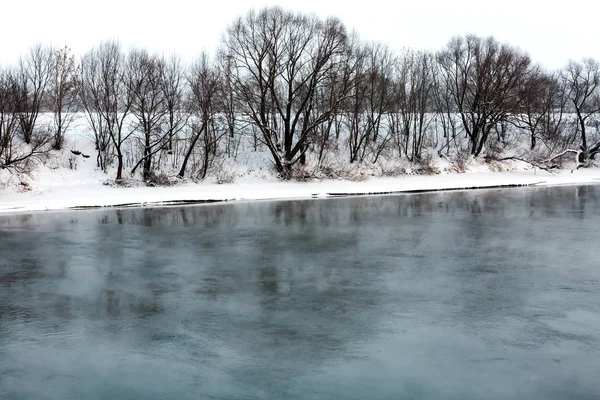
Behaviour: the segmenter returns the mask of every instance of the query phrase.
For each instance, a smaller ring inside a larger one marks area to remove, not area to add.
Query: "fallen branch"
[[[577,154],[581,151],[580,150],[568,149],[561,153],[548,159],[543,161],[544,163],[548,163],[568,153],[573,153]]]
[[[507,157],[497,160],[499,161],[514,160],[524,162],[534,167],[534,168],[538,168],[547,172],[553,175],[556,173],[550,168],[537,163],[533,161],[531,161],[514,156],[510,156],[512,157]]]

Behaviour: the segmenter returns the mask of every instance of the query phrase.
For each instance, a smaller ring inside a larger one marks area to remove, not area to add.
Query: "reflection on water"
[[[0,399],[146,399],[395,398],[418,399],[599,398],[597,373],[600,369],[600,274],[594,242],[600,220],[599,186],[469,192],[306,201],[246,203],[195,207],[85,211],[0,217]]]

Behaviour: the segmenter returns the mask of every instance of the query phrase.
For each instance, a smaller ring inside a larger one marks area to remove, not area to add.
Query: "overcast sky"
[[[528,52],[533,59],[548,68],[560,68],[570,59],[579,60],[584,57],[600,58],[600,1],[574,0],[560,3],[541,0],[411,0],[404,1],[376,0],[353,1],[297,0],[262,1],[222,0],[204,1],[190,0],[7,0],[1,5],[2,21],[0,25],[0,55],[2,64],[12,63],[33,44],[39,43],[70,46],[76,54],[80,55],[105,39],[117,37],[125,47],[136,45],[155,51],[169,53],[177,52],[186,60],[192,59],[203,50],[214,52],[226,27],[238,16],[243,15],[250,9],[277,4],[286,9],[315,13],[320,16],[337,15],[349,29],[355,29],[363,39],[385,42],[396,50],[406,47],[417,49],[439,50],[452,36],[473,33],[482,36],[492,35],[502,42],[507,42]]]

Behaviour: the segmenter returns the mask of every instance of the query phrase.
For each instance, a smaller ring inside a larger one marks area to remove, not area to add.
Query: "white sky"
[[[576,0],[565,2],[538,0],[363,0],[352,1],[300,0],[261,1],[223,0],[209,1],[185,0],[5,0],[0,8],[2,19],[0,26],[0,66],[12,63],[33,44],[38,43],[70,46],[76,54],[80,55],[105,39],[117,37],[126,48],[135,45],[159,52],[180,54],[186,61],[194,58],[203,50],[214,52],[226,27],[238,16],[243,15],[250,9],[277,4],[286,9],[315,13],[323,17],[331,15],[338,16],[350,30],[355,29],[363,39],[380,41],[397,50],[406,47],[417,49],[439,50],[454,35],[473,33],[482,36],[492,35],[502,42],[507,42],[528,52],[534,61],[552,69],[564,66],[569,59],[579,60],[584,57],[592,57],[600,60],[600,1]]]

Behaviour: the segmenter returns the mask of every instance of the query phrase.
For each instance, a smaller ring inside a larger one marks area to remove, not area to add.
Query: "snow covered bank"
[[[402,193],[420,191],[451,190],[513,186],[578,184],[600,183],[600,168],[556,171],[552,174],[540,169],[533,169],[530,163],[514,160],[497,161],[486,163],[483,159],[440,157],[435,153],[427,164],[412,163],[405,157],[382,155],[377,162],[350,163],[346,139],[340,138],[337,148],[331,148],[323,165],[308,157],[304,176],[321,177],[343,177],[349,180],[327,179],[304,182],[278,180],[268,150],[254,141],[252,135],[241,133],[237,149],[229,156],[223,152],[212,164],[205,179],[199,183],[184,183],[169,187],[147,187],[142,185],[139,171],[135,174],[130,171],[140,156],[130,149],[124,177],[134,182],[134,187],[105,186],[104,182],[114,182],[116,175],[114,163],[108,166],[106,173],[99,169],[96,157],[97,152],[89,124],[84,115],[80,113],[74,120],[62,150],[53,151],[26,174],[0,169],[0,214],[80,208],[127,206],[151,206],[212,201],[234,201],[276,199],[324,198],[330,196]],[[166,151],[156,155],[155,172],[174,180],[180,164],[175,154]],[[192,180],[200,175],[190,173],[185,175]],[[529,143],[523,143],[515,149],[528,148]],[[573,160],[562,164],[574,168]],[[51,116],[45,114],[43,126]],[[468,171],[461,174],[454,171]]]
[[[220,184],[209,183],[191,184],[169,187],[136,187],[132,188],[104,186],[101,181],[49,180],[28,191],[9,193],[0,193],[0,213],[22,213],[36,211],[77,208],[121,206],[150,206],[170,204],[182,202],[224,201],[319,198],[340,195],[355,195],[480,188],[487,188],[503,186],[538,186],[576,184],[600,184],[600,169],[583,169],[571,172],[570,170],[559,171],[554,175],[543,171],[495,172],[476,172],[461,174],[443,174],[431,176],[407,176],[391,178],[372,178],[359,182],[335,180],[328,180],[308,182],[283,182],[272,179],[248,178],[239,180],[232,184]]]

